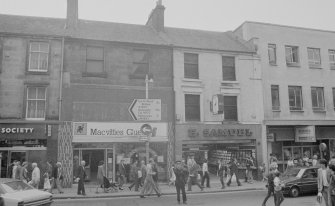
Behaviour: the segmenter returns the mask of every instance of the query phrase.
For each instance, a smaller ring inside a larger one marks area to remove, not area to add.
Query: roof
[[[104,41],[123,42],[156,45],[161,45],[181,47],[185,47],[195,49],[202,49],[239,52],[255,52],[241,40],[236,38],[232,32],[220,32],[197,30],[165,27],[165,32],[157,32],[151,26],[119,23],[85,20],[78,20],[78,28],[71,30],[65,29],[66,19],[56,18],[34,17],[26,16],[6,15],[0,14],[0,33],[8,33],[32,35],[63,36],[75,38],[97,40]]]
[[[231,32],[221,32],[198,30],[186,29],[176,28],[172,28],[166,27],[164,34],[162,34],[163,38],[165,37],[172,45],[180,47],[196,48],[201,49],[220,50],[225,51],[248,52],[255,52],[249,48],[243,40],[239,39]]]

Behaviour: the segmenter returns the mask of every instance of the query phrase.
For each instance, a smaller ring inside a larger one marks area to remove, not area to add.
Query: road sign
[[[161,119],[161,99],[134,99],[128,110],[134,120],[143,121],[151,121],[156,120],[160,121]]]
[[[148,124],[143,124],[140,129],[143,134],[148,136],[149,135],[152,133],[152,127]]]

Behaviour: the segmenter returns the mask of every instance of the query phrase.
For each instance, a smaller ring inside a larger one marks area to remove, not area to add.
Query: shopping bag
[[[44,187],[42,187],[46,190],[52,189],[51,188],[51,186],[49,178],[45,178],[44,181]]]

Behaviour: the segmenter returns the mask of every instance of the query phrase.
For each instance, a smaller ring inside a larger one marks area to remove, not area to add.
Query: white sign
[[[316,126],[298,126],[296,127],[295,128],[295,141],[298,142],[316,142],[315,127]]]
[[[148,134],[144,134],[143,131],[147,131],[150,127],[150,141],[157,142],[168,141],[168,134],[167,123],[159,122],[152,123],[148,123],[130,122],[132,123],[124,122],[111,123],[103,122],[73,122],[73,142],[140,142],[139,137],[147,137]]]
[[[151,121],[155,120],[160,121],[161,119],[161,99],[134,99],[128,110],[134,120],[145,121]]]

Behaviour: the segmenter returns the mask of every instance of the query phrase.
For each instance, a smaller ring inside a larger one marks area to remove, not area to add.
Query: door
[[[96,181],[97,176],[98,166],[100,161],[104,160],[105,155],[104,154],[104,150],[83,150],[82,153],[82,159],[86,162],[85,169],[87,176],[87,180],[92,181]]]
[[[306,170],[302,176],[301,181],[301,186],[302,190],[304,193],[315,192],[316,189],[317,191],[317,170],[313,168],[309,169],[306,169]]]
[[[11,175],[11,172],[10,174],[8,169],[10,166],[10,164],[8,164],[8,157],[9,151],[0,151],[0,163],[1,167],[0,174],[0,178],[4,178],[12,176]]]

